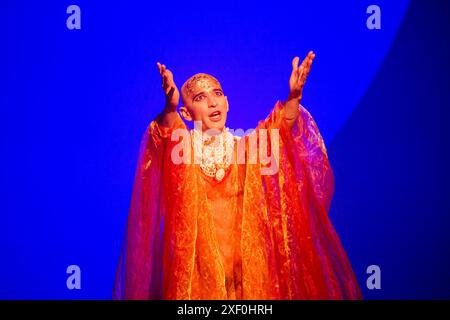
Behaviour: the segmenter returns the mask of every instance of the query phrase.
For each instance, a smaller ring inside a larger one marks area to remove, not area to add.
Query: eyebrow
[[[192,102],[193,101],[195,100],[197,96],[199,96],[206,93],[204,92],[206,91],[202,91],[198,93],[192,98]],[[215,92],[220,91],[222,93],[224,92],[219,88],[215,88],[211,90]]]
[[[193,102],[196,98],[197,97],[205,93],[204,91],[201,92],[196,94],[192,99]]]

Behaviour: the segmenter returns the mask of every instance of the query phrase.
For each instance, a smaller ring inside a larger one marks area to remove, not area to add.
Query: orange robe
[[[128,221],[113,291],[113,299],[361,299],[361,293],[346,254],[328,217],[328,212],[334,190],[333,174],[322,138],[314,121],[306,109],[299,105],[300,114],[293,128],[288,128],[284,120],[283,103],[277,102],[272,112],[256,129],[279,129],[279,154],[278,173],[271,175],[261,175],[261,165],[246,161],[242,164],[232,163],[224,178],[219,182],[203,174],[198,164],[173,164],[170,153],[177,141],[170,141],[174,129],[187,129],[180,118],[173,128],[163,128],[155,119],[148,128],[142,141]],[[245,143],[245,156],[248,161],[248,135],[240,141]]]

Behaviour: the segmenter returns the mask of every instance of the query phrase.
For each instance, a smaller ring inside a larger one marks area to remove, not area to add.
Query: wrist
[[[173,104],[166,104],[164,110],[165,114],[166,113],[176,112],[177,110],[177,106]]]
[[[289,95],[287,99],[287,102],[295,103],[299,104],[301,99],[301,96],[295,95],[297,94],[289,93]]]
[[[292,120],[296,119],[299,113],[298,107],[299,105],[299,101],[297,100],[289,100],[285,103],[284,114],[284,118],[287,120]]]

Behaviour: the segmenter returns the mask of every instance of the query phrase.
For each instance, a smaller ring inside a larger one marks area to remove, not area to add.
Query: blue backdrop
[[[229,128],[250,129],[267,116],[276,101],[286,99],[292,57],[314,50],[317,56],[305,89],[303,103],[313,115],[325,139],[336,178],[336,190],[330,215],[352,263],[365,299],[450,298],[449,171],[448,162],[449,52],[448,48],[450,4],[446,1],[419,2],[403,0],[345,1],[278,1],[274,3],[229,1],[219,2],[127,1],[76,1],[2,1],[0,5],[1,126],[0,191],[0,299],[109,299],[128,212],[140,139],[149,122],[161,111],[165,103],[155,62],[160,61],[173,71],[178,87],[193,73],[206,72],[218,77],[230,102]],[[67,7],[75,3],[81,10],[81,30],[70,30],[66,27]],[[366,268],[373,263],[381,268],[381,290],[368,290]],[[366,8],[372,4],[381,7],[381,30],[368,30]],[[81,268],[81,290],[68,290],[66,268],[74,264]]]

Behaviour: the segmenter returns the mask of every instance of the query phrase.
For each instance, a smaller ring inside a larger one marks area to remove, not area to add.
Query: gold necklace
[[[219,134],[214,136],[210,136],[195,129],[191,130],[194,143],[194,150],[196,157],[200,157],[200,168],[205,175],[212,177],[219,182],[223,180],[231,162],[234,148],[234,136],[229,131],[227,127]]]

